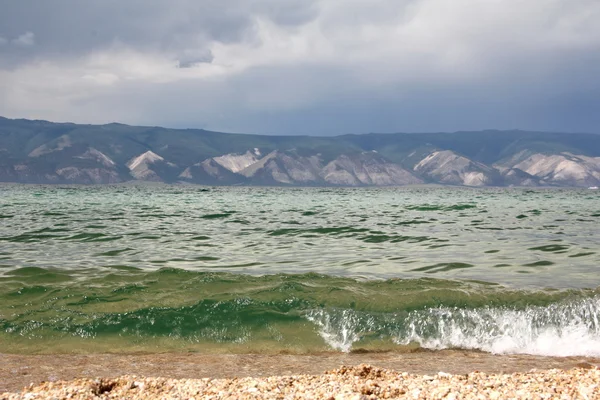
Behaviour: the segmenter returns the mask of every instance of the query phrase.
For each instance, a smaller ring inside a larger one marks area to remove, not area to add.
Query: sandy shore
[[[433,352],[425,351],[410,353],[330,353],[299,355],[166,353],[160,354],[25,355],[0,354],[0,393],[11,392],[0,395],[0,399],[65,397],[67,388],[74,390],[84,398],[94,398],[94,393],[100,394],[95,387],[112,387],[101,395],[107,398],[181,398],[185,390],[185,396],[197,397],[195,390],[205,394],[215,392],[215,398],[226,398],[223,387],[258,398],[266,398],[263,389],[280,387],[285,382],[290,392],[272,392],[283,394],[279,398],[306,398],[311,392],[314,399],[326,394],[345,393],[343,398],[366,394],[361,392],[370,379],[383,389],[370,393],[371,398],[385,397],[385,393],[395,393],[396,397],[412,396],[418,388],[425,390],[418,398],[435,398],[424,393],[434,393],[437,387],[473,385],[472,380],[480,382],[510,382],[500,388],[515,390],[537,388],[541,382],[571,390],[567,398],[600,398],[599,373],[600,359],[581,357],[558,358],[521,355],[495,355],[479,352],[446,350]],[[376,379],[362,369],[353,370],[351,366],[362,364],[377,365],[380,377]],[[261,387],[260,396],[249,387],[255,383]],[[328,392],[314,392],[319,388],[330,388]],[[555,393],[549,398],[561,398],[559,393]],[[350,366],[347,370],[339,370],[341,365]],[[401,386],[406,393],[394,391]],[[20,391],[27,386],[30,394]],[[583,392],[574,393],[580,385]],[[529,373],[533,368],[540,373]],[[493,395],[486,392],[485,399]],[[37,393],[44,397],[31,397]],[[60,385],[59,381],[71,381]],[[589,394],[586,388],[594,388]],[[479,370],[477,374],[465,376]],[[335,371],[328,374],[323,371]]]

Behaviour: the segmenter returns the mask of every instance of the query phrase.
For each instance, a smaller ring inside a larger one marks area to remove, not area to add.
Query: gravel
[[[69,381],[44,382],[37,386],[32,385],[19,393],[7,393],[0,395],[1,400],[25,399],[223,399],[421,399],[600,399],[600,368],[594,366],[564,370],[556,369],[507,374],[491,374],[476,372],[463,375],[440,372],[434,375],[419,375],[379,368],[365,364],[351,367],[343,366],[320,375],[302,375],[253,378],[213,379],[181,379],[122,376],[117,378],[89,379],[77,379]]]

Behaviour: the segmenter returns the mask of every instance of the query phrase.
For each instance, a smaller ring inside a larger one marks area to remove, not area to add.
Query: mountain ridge
[[[181,182],[214,185],[351,186],[392,186],[421,183],[435,183],[465,186],[550,186],[577,187],[600,186],[600,135],[585,133],[540,132],[517,130],[462,131],[449,133],[385,133],[347,134],[336,136],[276,136],[215,132],[202,129],[175,129],[126,125],[117,123],[101,125],[77,124],[67,122],[57,123],[41,120],[11,119],[0,117],[0,182],[100,184],[132,181]]]

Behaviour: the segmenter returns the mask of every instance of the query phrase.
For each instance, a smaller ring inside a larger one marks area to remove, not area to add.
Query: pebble
[[[356,366],[343,366],[320,375],[304,375],[255,378],[217,379],[190,379],[150,378],[127,376],[108,379],[77,379],[70,381],[44,382],[36,386],[29,386],[19,393],[0,393],[0,400],[74,399],[299,399],[489,399],[600,399],[600,369],[596,367],[577,368],[569,370],[551,370],[509,374],[488,374],[476,372],[465,375],[455,375],[440,373],[434,377],[404,373],[363,364]]]

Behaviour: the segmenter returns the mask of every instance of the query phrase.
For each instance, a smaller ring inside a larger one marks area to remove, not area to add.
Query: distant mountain
[[[503,184],[502,179],[498,179],[499,171],[484,164],[459,155],[450,150],[433,151],[414,166],[414,170],[435,182],[447,184],[471,186],[482,186]]]
[[[600,135],[514,131],[493,131],[411,134],[371,134],[328,137],[296,136],[271,136],[221,133],[202,130],[178,130],[155,127],[128,126],[123,124],[87,125],[30,120],[14,120],[0,117],[0,182],[99,184],[131,181],[182,182],[211,185],[344,186],[391,186],[427,183],[468,186],[554,186],[579,187],[600,186]]]

